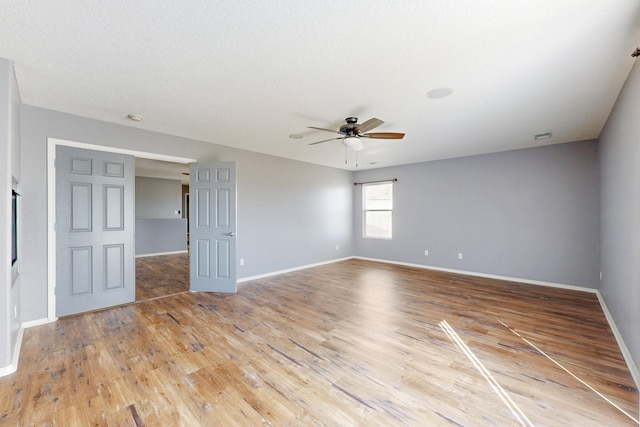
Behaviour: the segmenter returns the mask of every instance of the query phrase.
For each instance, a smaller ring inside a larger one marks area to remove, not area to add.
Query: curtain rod
[[[394,179],[383,180],[364,182],[354,182],[354,186],[366,184],[380,183],[389,182],[396,182],[399,180],[396,178],[392,178]]]

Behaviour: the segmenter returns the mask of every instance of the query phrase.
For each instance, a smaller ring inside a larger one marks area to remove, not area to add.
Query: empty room
[[[89,2],[2,2],[0,33],[0,408],[0,426],[38,426],[322,426],[639,426],[640,342],[640,100],[640,1],[448,1],[210,2]]]

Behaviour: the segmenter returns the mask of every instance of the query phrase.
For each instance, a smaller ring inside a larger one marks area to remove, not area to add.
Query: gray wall
[[[136,176],[135,182],[136,200],[135,213],[136,218],[182,218],[182,202],[181,198],[182,190],[182,183],[178,180],[153,178]]]
[[[47,317],[47,236],[46,139],[50,137],[197,159],[204,162],[215,161],[236,161],[238,177],[238,212],[237,257],[245,259],[245,266],[238,266],[238,277],[243,278],[353,255],[352,216],[352,173],[344,171],[183,138],[141,130],[133,126],[118,125],[24,105],[21,110],[22,160],[23,175],[22,189],[31,196],[24,198],[25,223],[30,225],[24,234],[23,295],[30,296],[22,299],[23,321]]]
[[[187,251],[187,220],[183,218],[137,218],[135,222],[135,250],[136,256],[147,255],[154,255]]]
[[[19,96],[12,63],[4,59],[0,59],[0,237],[0,302],[0,369],[7,368],[12,364],[18,334],[20,318],[20,306],[19,302],[21,289],[20,262],[12,267],[11,262],[11,190],[16,187],[14,181],[19,184],[20,178],[20,153],[19,122]],[[20,252],[21,258],[25,251]],[[19,309],[16,315],[15,308]]]
[[[395,178],[399,180],[394,187],[393,240],[362,239],[361,186],[355,187],[354,210],[359,213],[354,216],[355,249],[358,256],[369,257],[479,273],[595,288],[598,284],[598,185],[596,143],[588,141],[401,166],[355,173],[356,182]],[[456,258],[459,252],[463,252],[463,260]],[[423,254],[429,249],[429,257]]]
[[[640,66],[637,61],[628,78],[600,137],[600,244],[601,266],[603,275],[600,290],[631,355],[637,368],[640,367],[640,175],[640,122],[637,117],[640,110]]]
[[[143,177],[137,176],[135,180],[135,212],[136,220],[135,249],[136,255],[160,254],[187,250],[187,240],[186,235],[187,231],[186,220],[182,218],[182,186],[181,181],[177,180]]]

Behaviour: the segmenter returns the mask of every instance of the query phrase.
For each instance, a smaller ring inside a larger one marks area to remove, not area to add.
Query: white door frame
[[[73,141],[65,140],[54,138],[47,138],[47,220],[48,254],[48,299],[47,320],[50,322],[57,320],[55,291],[56,279],[56,234],[55,230],[56,216],[56,193],[55,164],[56,148],[60,145],[84,149],[131,155],[135,157],[156,160],[167,161],[177,163],[189,164],[198,161],[195,159],[140,151]]]

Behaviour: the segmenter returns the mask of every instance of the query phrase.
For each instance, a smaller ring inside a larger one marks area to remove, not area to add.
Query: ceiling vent
[[[549,139],[552,137],[552,132],[545,132],[547,133],[543,133],[534,135],[534,139],[536,140],[540,140]]]

